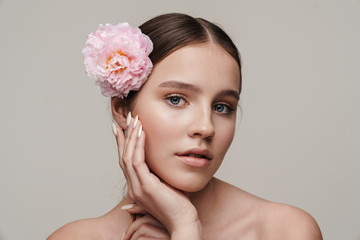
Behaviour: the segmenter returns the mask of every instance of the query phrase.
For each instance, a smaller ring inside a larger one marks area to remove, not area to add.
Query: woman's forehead
[[[154,68],[149,78],[150,81],[157,85],[164,81],[174,80],[183,81],[187,83],[200,85],[208,83],[215,80],[225,86],[237,89],[239,89],[240,83],[240,71],[237,62],[219,46],[216,44],[198,44],[194,45],[190,45],[179,49],[175,51],[154,66]]]

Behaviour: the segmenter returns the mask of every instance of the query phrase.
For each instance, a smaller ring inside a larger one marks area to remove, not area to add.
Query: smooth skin
[[[315,240],[322,239],[318,224],[309,214],[297,208],[264,200],[213,177],[221,163],[233,139],[236,122],[236,112],[239,92],[239,71],[235,60],[216,44],[211,43],[202,45],[191,45],[175,51],[155,66],[149,78],[138,94],[131,108],[122,105],[117,98],[112,99],[112,110],[114,119],[119,126],[114,128],[119,154],[119,161],[128,185],[128,195],[113,209],[102,217],[80,220],[65,225],[50,236],[48,240],[69,239],[199,239],[271,239]],[[184,160],[181,154],[193,148],[205,150],[211,154],[211,159],[204,165],[193,165]]]

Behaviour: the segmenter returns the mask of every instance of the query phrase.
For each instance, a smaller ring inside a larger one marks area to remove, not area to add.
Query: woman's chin
[[[193,193],[201,191],[204,187],[203,186],[201,187],[196,188],[194,187],[185,187],[181,189],[178,189],[184,192],[191,193]]]
[[[161,181],[165,182],[172,187],[184,192],[198,192],[202,190],[208,183],[211,180],[212,176],[211,174],[206,174],[197,172],[181,171],[155,171],[151,170],[152,173],[158,177]]]
[[[178,181],[180,180],[173,181],[169,179],[169,181],[166,181],[169,185],[181,191],[186,192],[190,192],[188,193],[194,192],[198,192],[202,190],[207,184],[210,181],[204,181],[204,179],[199,180],[195,181],[197,180],[190,181],[192,180]]]

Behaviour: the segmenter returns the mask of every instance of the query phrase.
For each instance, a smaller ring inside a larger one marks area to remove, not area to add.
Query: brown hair
[[[239,67],[240,77],[240,87],[239,91],[241,92],[242,81],[241,74],[241,63],[238,50],[233,42],[227,34],[218,26],[213,23],[201,18],[195,18],[185,14],[177,13],[166,14],[160,15],[151,19],[139,26],[142,32],[148,36],[153,41],[153,50],[149,56],[154,66],[173,52],[183,47],[194,44],[215,43],[222,47],[237,63]],[[131,92],[126,99],[126,102],[131,105],[137,92]]]

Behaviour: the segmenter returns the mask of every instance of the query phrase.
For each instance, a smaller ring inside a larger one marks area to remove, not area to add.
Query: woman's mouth
[[[206,167],[209,165],[211,158],[212,160],[212,155],[210,151],[206,149],[197,148],[193,148],[184,152],[177,153],[176,156],[185,164],[192,167]]]

